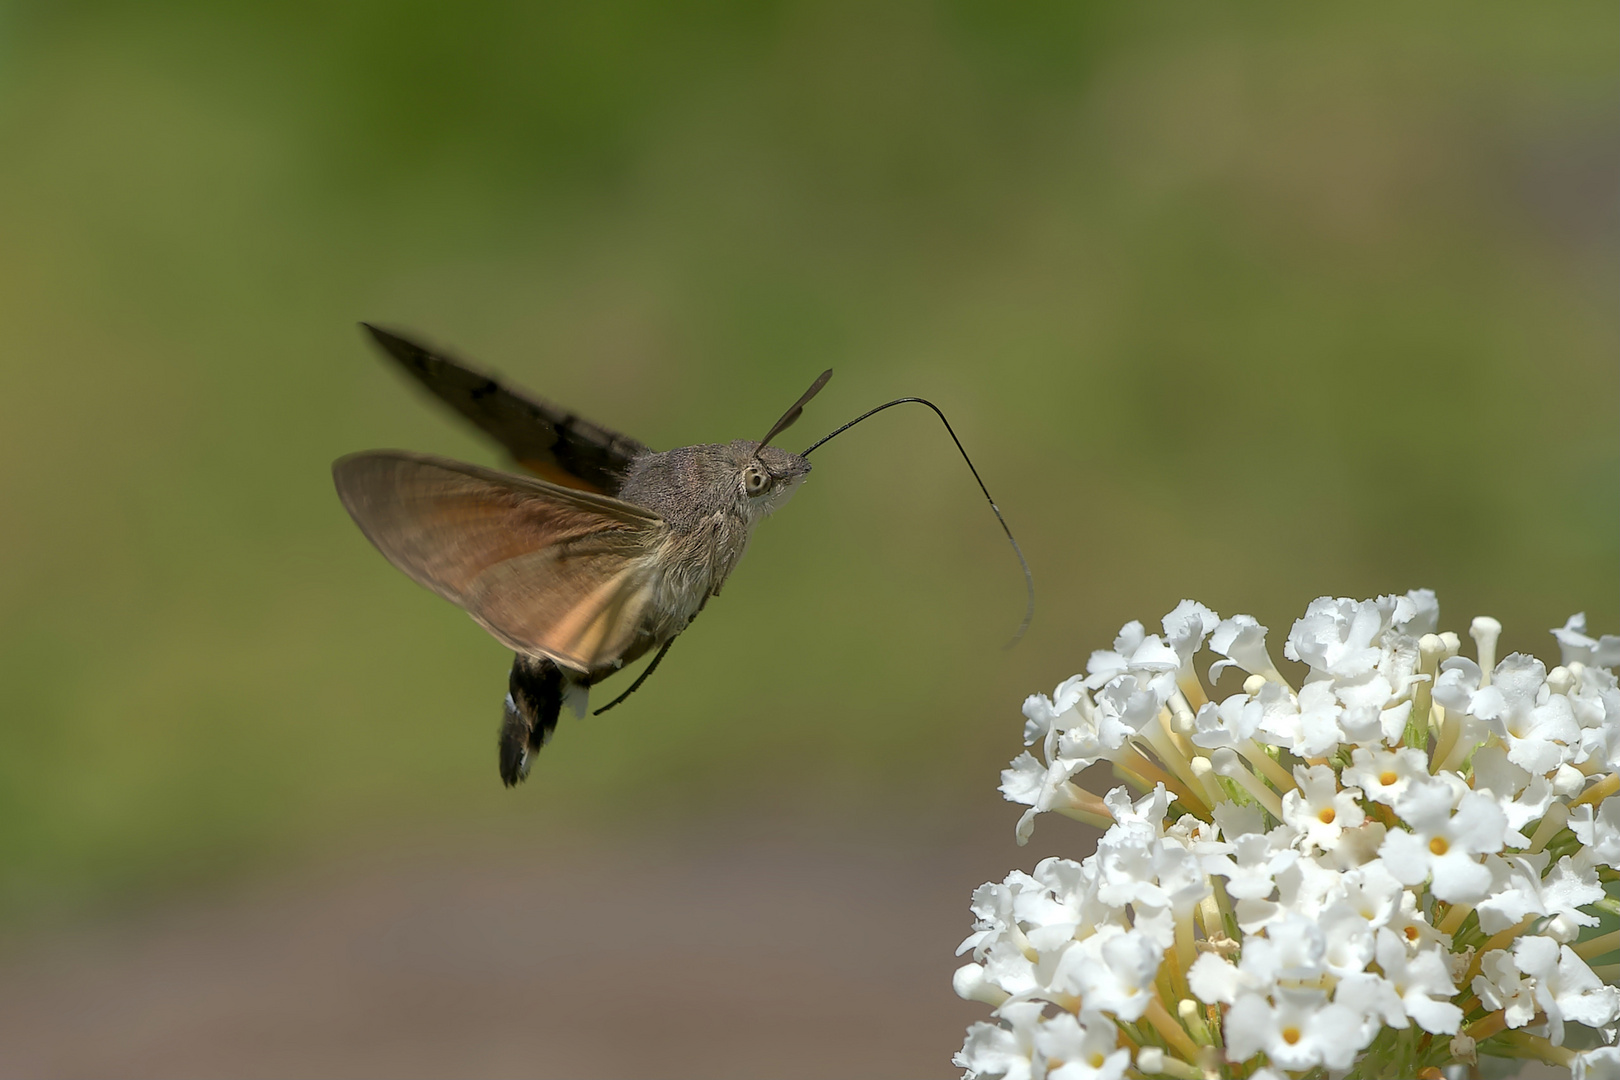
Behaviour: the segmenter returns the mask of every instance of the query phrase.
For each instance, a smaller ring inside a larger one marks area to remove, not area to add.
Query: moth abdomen
[[[503,704],[503,716],[499,737],[499,770],[503,783],[510,788],[528,776],[534,754],[549,741],[557,725],[563,700],[569,688],[567,677],[560,667],[548,659],[516,654],[509,678],[509,691]]]

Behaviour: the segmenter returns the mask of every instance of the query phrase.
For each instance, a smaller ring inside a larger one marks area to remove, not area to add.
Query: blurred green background
[[[595,830],[718,813],[866,819],[981,814],[1019,737],[1019,702],[1074,672],[1128,618],[1155,621],[1185,595],[1268,622],[1275,647],[1311,597],[1436,588],[1449,627],[1485,612],[1504,620],[1508,647],[1554,653],[1545,629],[1584,609],[1596,631],[1620,631],[1620,411],[1616,8],[1613,4],[1213,5],[714,3],[17,4],[0,9],[0,902],[13,919],[170,891],[356,840],[432,830]],[[824,366],[838,373],[786,442],[793,448],[890,396],[924,394],[948,412],[1029,556],[1038,589],[1037,619],[1022,646],[1002,652],[1024,602],[1015,561],[942,430],[921,411],[888,413],[819,451],[813,481],[759,533],[743,567],[642,693],[608,717],[564,725],[523,789],[501,789],[493,742],[510,656],[458,612],[406,581],[365,543],[331,492],[329,461],[352,450],[396,446],[496,464],[499,455],[397,378],[358,335],[360,318],[408,329],[656,447],[757,436]]]

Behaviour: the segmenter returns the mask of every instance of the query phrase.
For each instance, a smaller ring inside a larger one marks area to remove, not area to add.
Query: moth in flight
[[[835,435],[892,405],[923,399],[903,398],[871,410],[796,455],[768,443],[793,423],[832,375],[826,370],[760,440],[688,446],[661,452],[514,388],[393,332],[362,324],[387,355],[434,394],[496,440],[530,477],[407,451],[370,451],[342,457],[332,465],[338,496],[363,533],[393,565],[422,585],[459,606],[514,653],[499,738],[499,772],[508,787],[526,778],[535,752],[549,741],[565,704],[584,714],[589,687],[654,649],[654,659],[628,689],[598,712],[613,707],[641,685],[673,642],[724,583],[742,557],[754,527],[787,501],[810,471],[809,453]]]

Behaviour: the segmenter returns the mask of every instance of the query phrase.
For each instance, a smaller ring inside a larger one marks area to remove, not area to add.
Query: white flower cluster
[[[973,957],[954,977],[959,995],[994,1006],[996,1023],[974,1023],[955,1061],[972,1077],[1068,1080],[1144,1075],[1198,1078],[1325,1070],[1362,1076],[1439,1076],[1438,1068],[1488,1055],[1533,1057],[1573,1067],[1579,1077],[1620,1077],[1620,1051],[1611,1044],[1579,1054],[1564,1046],[1569,1025],[1584,1025],[1614,1044],[1620,1013],[1620,931],[1601,932],[1599,913],[1619,914],[1620,810],[1620,637],[1589,638],[1581,615],[1555,631],[1563,662],[1551,670],[1529,655],[1494,658],[1501,625],[1485,617],[1472,623],[1477,660],[1462,657],[1458,635],[1441,632],[1432,591],[1361,601],[1319,598],[1294,625],[1282,651],[1305,668],[1297,688],[1272,663],[1263,626],[1186,600],[1164,618],[1162,637],[1132,622],[1076,676],[1024,703],[1026,751],[1002,775],[1002,793],[1029,808],[1017,825],[1021,844],[1045,810],[1107,827],[1093,854],[1081,861],[1051,857],[973,893],[974,931],[960,947]],[[1208,685],[1230,665],[1249,673],[1240,693],[1212,702],[1193,665],[1203,647],[1218,655]],[[1078,774],[1104,760],[1125,783],[1100,798],[1078,785]]]

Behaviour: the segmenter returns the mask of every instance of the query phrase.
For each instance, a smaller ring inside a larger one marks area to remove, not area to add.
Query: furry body
[[[589,687],[650,650],[662,648],[686,628],[711,596],[717,595],[746,550],[754,526],[787,501],[811,468],[806,459],[777,448],[739,439],[728,444],[706,444],[641,454],[632,461],[616,497],[656,513],[667,525],[647,555],[652,597],[634,642],[615,663],[586,671],[571,670],[544,656],[515,653],[500,733],[500,761],[502,780],[509,786],[527,777],[533,753],[549,741],[567,701],[583,716]],[[749,494],[746,473],[762,464],[772,480],[761,493]]]

